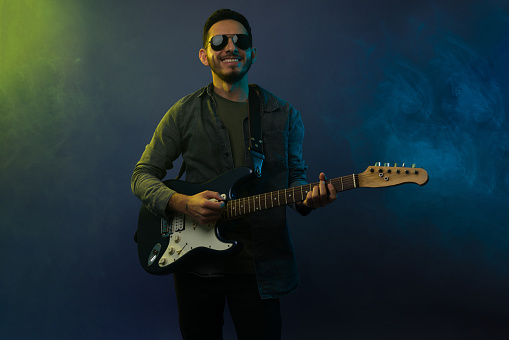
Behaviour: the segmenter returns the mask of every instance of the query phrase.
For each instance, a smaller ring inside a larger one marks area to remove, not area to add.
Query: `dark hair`
[[[250,43],[252,44],[252,38],[251,29],[248,20],[241,14],[232,10],[228,9],[220,9],[212,13],[205,23],[203,30],[203,47],[205,48],[208,42],[207,40],[208,34],[209,29],[216,23],[220,21],[231,19],[237,21],[243,25],[247,32],[250,39]]]

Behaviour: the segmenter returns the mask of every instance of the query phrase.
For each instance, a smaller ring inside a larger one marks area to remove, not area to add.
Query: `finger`
[[[310,192],[308,194],[308,206],[314,208],[315,208],[318,206],[319,200],[319,188],[318,186],[314,186]]]
[[[214,198],[207,200],[203,203],[202,207],[207,210],[209,210],[213,213],[220,213],[225,205],[224,201],[218,201]]]
[[[205,191],[201,193],[202,197],[206,198],[208,200],[204,203],[204,207],[216,210],[221,209],[225,207],[225,200],[224,198],[220,196],[218,192],[209,191]]]
[[[306,195],[306,197],[304,201],[303,202],[304,205],[309,208],[312,208],[312,191],[309,191]]]
[[[333,201],[337,198],[337,193],[333,184],[329,182],[330,183],[327,183],[325,182],[327,190],[326,196],[323,200],[324,202],[329,203]],[[319,177],[321,181],[327,181],[327,179],[324,173],[320,173]]]
[[[224,200],[220,195],[218,192],[212,191],[205,191],[201,193],[203,197],[204,197],[208,199],[215,199],[219,201],[223,201]]]
[[[194,217],[196,221],[197,221],[201,224],[205,224],[215,222],[221,218],[222,209],[209,208],[207,207],[203,207],[200,210],[195,212]],[[214,202],[218,205],[220,203]]]
[[[331,183],[328,184],[329,195],[329,199],[331,200],[335,200],[337,197],[337,193],[333,184]]]
[[[313,192],[312,197],[313,197],[313,201],[317,201],[319,200],[320,192],[320,185],[313,187],[313,191],[311,192]]]
[[[328,198],[328,191],[327,187],[325,183],[325,178],[324,180],[320,180],[319,185],[319,200],[322,201],[326,201]]]

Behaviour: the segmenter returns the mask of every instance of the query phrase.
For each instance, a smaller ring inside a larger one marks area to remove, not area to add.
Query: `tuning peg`
[[[381,162],[375,162],[375,166],[381,166]]]
[[[397,167],[397,163],[394,163],[394,167]]]
[[[402,167],[405,167],[405,163],[404,164],[403,162]]]
[[[416,164],[412,164],[412,168],[416,168]]]

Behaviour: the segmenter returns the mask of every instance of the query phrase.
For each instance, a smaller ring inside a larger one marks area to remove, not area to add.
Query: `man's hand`
[[[312,191],[308,192],[306,198],[302,203],[306,207],[310,208],[315,209],[319,207],[323,207],[331,203],[336,200],[337,196],[334,186],[329,182],[326,187],[325,182],[326,178],[324,173],[320,173],[319,178],[320,181],[318,186],[313,187]]]
[[[220,219],[225,204],[222,197],[217,192],[207,191],[202,192],[191,196],[189,196],[177,193],[174,194],[168,203],[168,208],[169,210],[183,213],[189,216],[199,224],[206,224],[215,222]]]

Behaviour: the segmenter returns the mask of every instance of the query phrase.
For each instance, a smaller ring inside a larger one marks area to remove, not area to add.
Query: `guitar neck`
[[[313,187],[318,185],[320,183],[318,182],[308,184],[275,191],[248,197],[232,200],[228,202],[226,208],[223,212],[222,218],[225,220],[237,218],[254,212],[286,205],[305,200],[308,192],[312,191]],[[330,180],[326,180],[326,184],[329,183],[333,184],[336,192],[340,192],[360,187],[359,186],[359,175],[355,174],[336,178]]]

